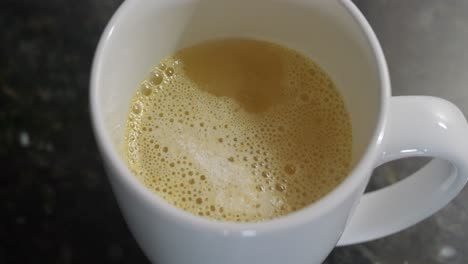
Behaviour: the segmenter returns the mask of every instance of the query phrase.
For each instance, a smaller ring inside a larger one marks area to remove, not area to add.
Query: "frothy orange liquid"
[[[126,126],[126,145],[125,156],[132,171],[145,185],[170,203],[194,214],[225,221],[252,222],[275,218],[305,207],[327,194],[344,179],[350,169],[352,137],[350,119],[342,99],[328,75],[311,60],[297,52],[282,46],[268,42],[245,39],[226,39],[202,43],[182,50],[164,60],[152,70],[149,77],[143,81],[132,100]]]

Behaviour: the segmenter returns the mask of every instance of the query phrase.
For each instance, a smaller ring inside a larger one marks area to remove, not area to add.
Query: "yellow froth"
[[[131,103],[126,126],[126,159],[132,171],[145,185],[170,203],[194,214],[226,221],[252,222],[275,218],[307,206],[327,194],[346,177],[350,169],[352,136],[350,119],[342,99],[328,75],[311,60],[297,52],[282,46],[268,42],[244,39],[227,39],[203,43],[180,51],[163,61],[153,69],[136,93]]]

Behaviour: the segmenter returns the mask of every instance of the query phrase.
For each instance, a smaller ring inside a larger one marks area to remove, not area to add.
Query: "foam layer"
[[[304,207],[317,200],[332,190],[348,174],[351,158],[351,123],[342,99],[327,74],[309,59],[294,51],[278,45],[261,41],[232,39],[204,43],[181,51],[163,61],[153,69],[136,93],[131,104],[126,127],[126,151],[125,156],[132,171],[145,185],[170,203],[194,214],[226,221],[260,221],[281,216]]]

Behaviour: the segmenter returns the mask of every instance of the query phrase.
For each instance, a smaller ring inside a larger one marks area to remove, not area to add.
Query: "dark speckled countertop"
[[[88,81],[92,57],[99,37],[106,23],[121,1],[117,0],[83,1],[48,0],[1,0],[0,5],[0,235],[0,263],[148,263],[126,226],[112,194],[103,169],[91,129],[88,106]],[[427,94],[445,97],[453,101],[467,113],[468,105],[467,72],[468,68],[468,34],[468,5],[466,1],[412,1],[355,0],[374,27],[387,55],[394,85],[395,94]],[[434,216],[411,228],[392,236],[368,243],[335,249],[326,260],[325,264],[405,264],[468,263],[468,193],[465,189],[455,200]],[[397,180],[406,174],[397,172],[403,168],[407,174],[426,160],[411,160],[378,168],[372,183],[373,188]],[[452,66],[452,71],[443,78],[434,79],[432,72],[446,69],[446,65]],[[461,93],[447,91],[447,85],[464,87]],[[426,87],[431,83],[440,87]],[[431,47],[423,46],[428,42],[432,43]],[[438,53],[429,52],[436,47]],[[447,60],[440,60],[445,53]],[[453,70],[454,62],[458,70]]]

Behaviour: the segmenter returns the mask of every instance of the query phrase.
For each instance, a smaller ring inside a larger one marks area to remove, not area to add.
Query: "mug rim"
[[[101,154],[105,162],[109,162],[116,171],[115,175],[108,175],[108,177],[118,177],[125,184],[142,200],[153,208],[165,214],[173,221],[188,224],[196,228],[203,228],[228,235],[238,233],[243,236],[255,236],[256,232],[266,232],[286,229],[309,222],[327,213],[349,197],[365,178],[370,169],[374,168],[378,153],[378,148],[382,141],[384,129],[387,120],[388,102],[390,95],[390,80],[386,61],[380,44],[370,25],[354,3],[349,0],[337,0],[350,15],[364,35],[373,55],[372,59],[377,66],[380,92],[380,101],[378,117],[376,127],[366,149],[358,162],[351,172],[331,191],[316,201],[301,209],[273,219],[257,222],[235,222],[221,221],[192,214],[171,204],[146,187],[142,182],[135,177],[117,152],[110,136],[106,131],[104,117],[99,108],[98,86],[102,64],[102,55],[118,21],[124,16],[129,15],[130,6],[136,3],[136,0],[126,0],[119,6],[106,26],[101,36],[93,58],[90,82],[90,108],[93,131]]]

